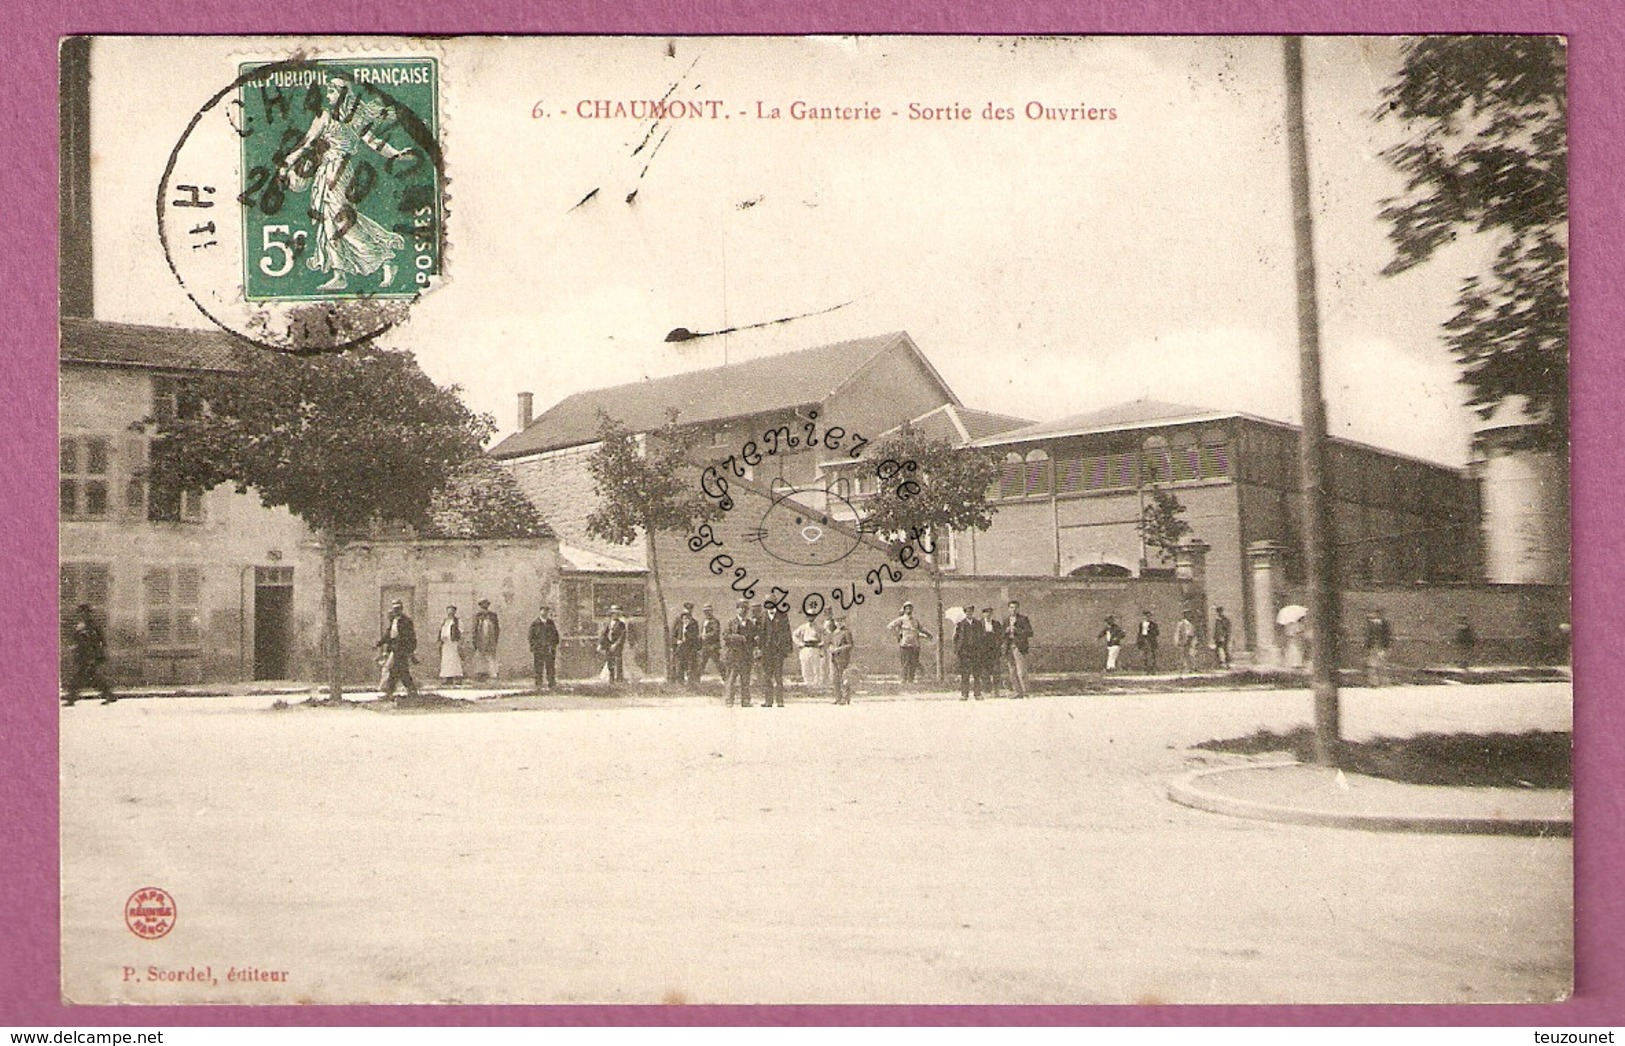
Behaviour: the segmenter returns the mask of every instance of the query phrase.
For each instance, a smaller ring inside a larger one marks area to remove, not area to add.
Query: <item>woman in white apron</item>
[[[447,684],[460,683],[465,675],[460,648],[462,635],[456,606],[449,606],[439,634],[440,644],[440,666],[439,675],[441,682]]]

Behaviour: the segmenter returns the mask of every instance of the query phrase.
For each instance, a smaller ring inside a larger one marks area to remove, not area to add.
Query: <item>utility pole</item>
[[[1321,379],[1320,336],[1304,111],[1302,38],[1285,36],[1286,123],[1294,224],[1302,429],[1299,446],[1312,680],[1314,699],[1315,759],[1319,765],[1338,766],[1341,752],[1339,695],[1337,686],[1338,596],[1325,461],[1326,419]]]

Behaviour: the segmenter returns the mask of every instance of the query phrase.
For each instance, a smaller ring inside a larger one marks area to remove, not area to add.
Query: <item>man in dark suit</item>
[[[699,623],[700,639],[693,681],[698,684],[708,664],[714,663],[720,677],[726,680],[727,673],[722,654],[722,636],[723,624],[714,614],[712,604],[705,604],[702,609],[703,617]]]
[[[1004,627],[1004,647],[1012,686],[1018,699],[1026,697],[1028,692],[1027,673],[1027,659],[1034,630],[1029,618],[1020,612],[1018,600],[1011,600],[1008,605],[1009,614]]]
[[[71,706],[76,703],[82,690],[92,688],[101,693],[103,705],[114,703],[116,698],[105,676],[106,646],[105,635],[94,619],[92,608],[89,604],[80,604],[77,608],[75,621],[71,632],[72,656],[72,667],[64,705]]]
[[[671,629],[670,640],[673,657],[673,670],[671,678],[675,681],[692,685],[698,682],[698,664],[701,636],[700,624],[693,616],[694,603],[685,602]]]
[[[749,707],[751,703],[749,686],[753,660],[758,656],[760,644],[760,629],[750,614],[748,600],[739,600],[736,607],[736,615],[723,626],[722,637],[727,681],[726,704],[732,706],[737,694],[742,707]]]
[[[995,697],[1001,696],[1000,672],[1004,654],[1004,623],[994,617],[994,608],[990,606],[982,608],[977,635],[978,658],[976,663],[981,672],[981,688],[987,690]]]
[[[984,673],[981,664],[983,642],[979,634],[982,627],[976,616],[976,608],[972,605],[967,605],[963,608],[964,616],[955,626],[953,642],[957,666],[961,682],[961,700],[969,700],[974,687],[974,697],[981,701]]]
[[[788,615],[781,613],[777,604],[769,603],[766,608],[765,616],[762,622],[761,655],[764,696],[764,707],[778,706],[783,708],[783,672],[784,660],[792,651],[794,643]]]
[[[1160,628],[1149,608],[1142,613],[1142,620],[1137,629],[1135,646],[1141,653],[1143,670],[1154,674],[1157,670],[1157,660]]]
[[[532,653],[535,682],[538,691],[545,685],[550,691],[556,687],[556,653],[560,643],[560,635],[556,623],[551,620],[550,607],[542,606],[539,610],[536,620],[531,623],[528,635],[529,646]]]
[[[383,699],[393,698],[397,684],[404,685],[409,696],[416,698],[419,692],[410,667],[414,659],[417,643],[413,620],[405,613],[401,600],[395,600],[391,606],[382,636],[375,647],[385,655]]]

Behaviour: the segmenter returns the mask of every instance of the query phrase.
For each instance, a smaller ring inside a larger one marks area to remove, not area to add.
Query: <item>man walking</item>
[[[1005,622],[1004,645],[1011,683],[1017,698],[1023,698],[1028,695],[1027,660],[1031,641],[1034,631],[1029,618],[1019,611],[1019,601],[1011,600],[1008,604],[1009,615]]]
[[[609,681],[613,683],[624,681],[624,654],[628,633],[628,627],[621,610],[619,606],[611,605],[609,619],[604,626],[599,639],[599,648],[605,659]]]
[[[497,614],[490,609],[490,600],[481,599],[477,604],[479,609],[474,621],[473,640],[473,665],[476,678],[484,680],[496,680],[499,674],[497,650],[500,633],[500,622]]]
[[[72,666],[64,704],[69,707],[76,703],[82,690],[89,688],[100,692],[103,705],[113,703],[117,700],[105,676],[106,645],[104,632],[95,621],[92,608],[89,604],[78,604],[71,636],[72,652]]]
[[[550,618],[550,607],[541,606],[536,619],[531,623],[528,634],[528,643],[532,654],[535,683],[538,692],[545,686],[550,691],[556,688],[556,653],[561,640],[557,625]]]
[[[1364,633],[1364,644],[1366,656],[1367,680],[1369,686],[1375,687],[1387,685],[1388,681],[1387,663],[1392,639],[1391,627],[1378,608],[1371,608],[1368,612]]]
[[[693,685],[698,683],[698,666],[701,638],[700,624],[693,616],[694,603],[684,601],[681,611],[673,623],[670,635],[674,664],[672,679],[677,682]]]
[[[914,616],[914,605],[910,602],[903,602],[899,616],[891,621],[887,627],[897,637],[902,682],[905,686],[913,684],[917,676],[921,651],[921,638],[929,640],[934,638]]]
[[[753,659],[758,653],[760,631],[750,616],[748,601],[741,599],[736,603],[736,615],[723,627],[721,639],[725,656],[726,704],[732,706],[737,695],[742,707],[749,707],[751,703],[749,686]]]
[[[713,605],[708,603],[702,607],[703,618],[700,622],[700,639],[695,670],[694,682],[698,683],[708,665],[715,664],[719,676],[726,681],[727,674],[722,654],[722,622],[715,617]]]
[[[1160,628],[1149,608],[1142,613],[1142,620],[1137,630],[1136,647],[1141,653],[1143,670],[1149,674],[1157,671],[1157,659]]]
[[[1195,674],[1198,656],[1199,632],[1192,618],[1192,611],[1186,608],[1175,628],[1174,640],[1181,656],[1181,676]]]
[[[416,698],[420,695],[410,667],[415,654],[417,644],[414,622],[405,614],[402,601],[396,599],[391,605],[383,634],[375,647],[385,655],[383,699],[392,699],[397,685],[404,685],[409,697]]]
[[[768,603],[762,625],[761,646],[761,656],[764,698],[764,707],[784,707],[783,693],[784,687],[783,675],[785,658],[793,651],[794,643],[788,616],[781,612],[777,603]]]
[[[1114,615],[1108,614],[1105,619],[1104,627],[1096,637],[1104,640],[1106,656],[1104,671],[1112,672],[1117,670],[1117,665],[1125,636],[1124,630],[1117,621]]]
[[[957,669],[960,676],[962,701],[969,700],[973,689],[976,700],[982,700],[982,672],[980,661],[982,654],[981,623],[976,616],[976,607],[967,604],[963,609],[964,616],[956,623],[953,640]]]
[[[1232,624],[1223,607],[1219,605],[1216,609],[1212,629],[1212,645],[1218,667],[1227,670],[1230,666],[1230,647],[1232,631]]]
[[[848,630],[844,618],[832,619],[828,633],[828,645],[831,669],[831,676],[835,697],[835,703],[839,705],[850,705],[850,692],[845,680],[845,674],[849,667],[855,644],[852,633]]]

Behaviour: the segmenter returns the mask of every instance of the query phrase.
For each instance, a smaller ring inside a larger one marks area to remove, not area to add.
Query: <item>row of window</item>
[[[202,644],[200,611],[202,592],[202,569],[195,566],[144,567],[142,578],[144,647],[147,653],[196,653]],[[70,632],[78,604],[90,604],[105,632],[113,584],[111,565],[103,563],[69,563],[60,566],[60,605],[65,636]]]
[[[60,440],[59,509],[62,519],[94,520],[110,518],[111,498],[116,476],[111,441],[104,437],[65,437]],[[142,473],[142,462],[131,461],[124,475],[124,506],[129,513],[156,522],[200,522],[203,518],[203,498],[200,492],[177,490],[171,485],[149,481]]]
[[[1087,454],[1065,454],[1053,459],[1044,449],[1007,454],[996,486],[995,497],[1008,500],[1042,496],[1075,494],[1117,490],[1130,490],[1146,486],[1227,479],[1232,476],[1230,449],[1223,429],[1212,429],[1151,436],[1137,446],[1122,446]]]

